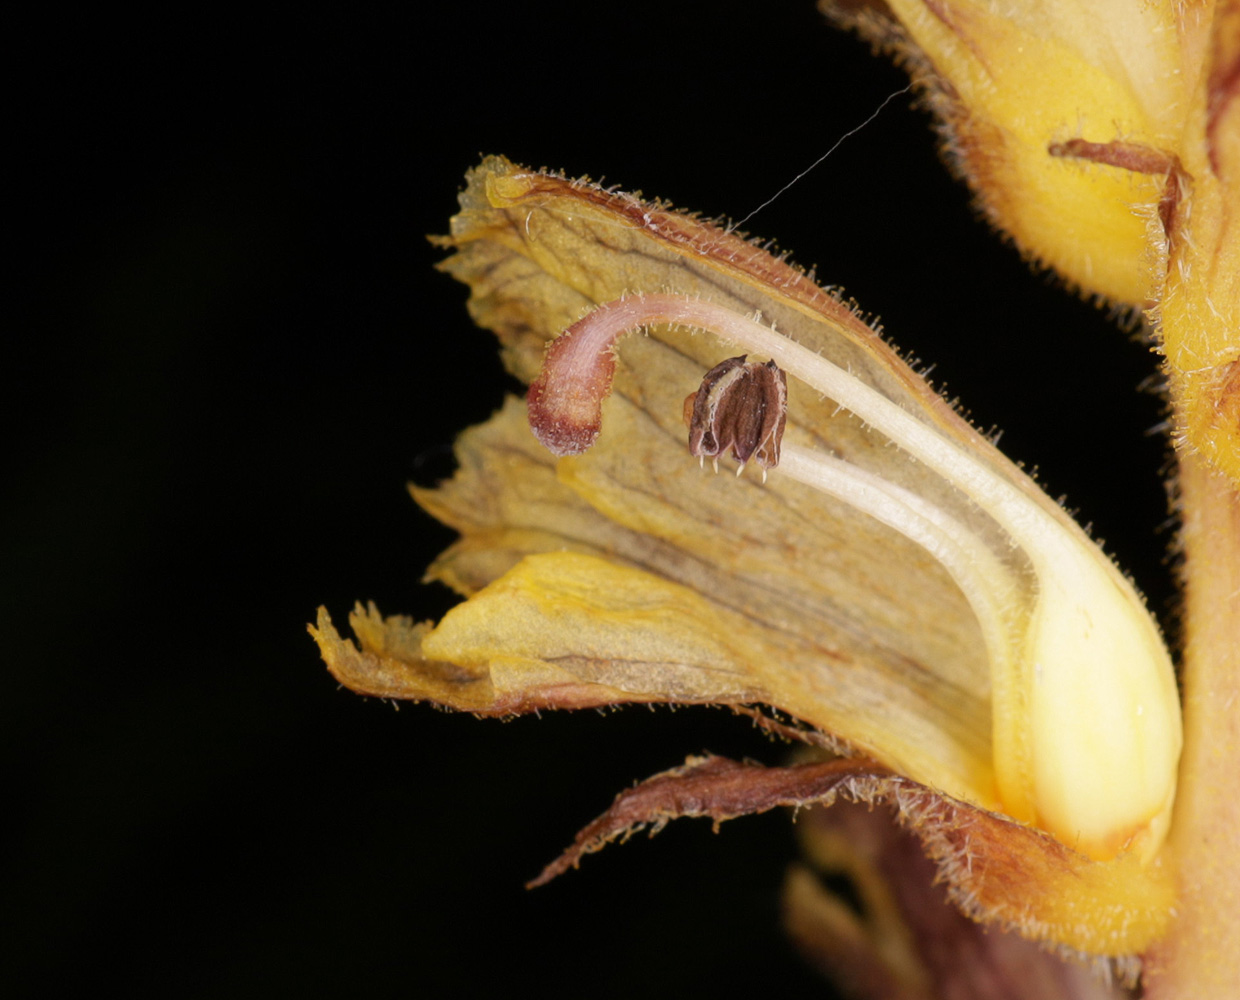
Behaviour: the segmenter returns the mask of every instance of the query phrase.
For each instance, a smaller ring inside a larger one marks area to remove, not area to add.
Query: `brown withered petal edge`
[[[676,817],[709,817],[716,830],[723,821],[780,807],[830,806],[840,797],[856,803],[893,805],[898,822],[916,835],[947,886],[947,897],[967,916],[978,921],[994,919],[998,914],[1005,884],[1025,878],[1022,862],[1032,838],[1039,841],[1037,847],[1067,863],[1072,853],[1050,837],[1000,815],[957,802],[868,760],[855,758],[773,767],[710,755],[688,757],[683,765],[657,774],[618,795],[610,808],[581,830],[570,846],[526,886],[540,887],[579,864],[584,856],[648,828],[652,837]],[[1043,945],[1049,951],[1092,968],[1098,976],[1130,987],[1138,981],[1141,965],[1138,957],[1100,958],[1057,945]],[[996,898],[980,899],[964,885],[989,883]],[[986,866],[985,878],[977,880],[978,866]]]

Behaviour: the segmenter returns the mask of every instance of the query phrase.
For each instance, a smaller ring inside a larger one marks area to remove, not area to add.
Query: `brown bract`
[[[852,802],[844,792],[830,808],[798,813],[796,828],[806,862],[791,868],[785,881],[784,926],[805,957],[821,969],[853,1000],[1113,1000],[1129,995],[1117,984],[1076,963],[1060,961],[1023,938],[972,921],[951,905],[918,838],[868,802]],[[845,896],[834,889],[843,883],[850,890]]]
[[[1142,919],[1140,892],[1125,892],[1124,880],[1113,872],[1100,881],[1103,869],[1065,849],[1050,837],[998,815],[961,804],[863,759],[838,759],[777,768],[738,762],[717,756],[689,757],[685,764],[652,777],[617,796],[612,806],[578,833],[575,842],[528,884],[539,887],[579,864],[584,856],[646,828],[653,836],[671,820],[684,817],[710,818],[716,830],[723,821],[780,807],[834,806],[837,801],[893,808],[879,810],[868,839],[855,849],[861,853],[885,841],[896,851],[898,839],[890,833],[892,811],[898,826],[914,832],[928,865],[916,867],[916,878],[906,887],[904,877],[913,874],[892,869],[885,874],[890,890],[919,898],[908,906],[908,918],[920,917],[928,898],[941,904],[945,893],[936,886],[935,872],[946,884],[946,895],[964,918],[1019,927],[1030,917],[1022,910],[1033,892],[1055,893],[1064,881],[1082,882],[1111,901],[1105,912],[1088,914],[1115,933],[1127,923]],[[820,841],[836,823],[814,811],[803,834],[811,861],[828,848]],[[1025,992],[1009,983],[1008,992],[978,994],[1022,998],[1059,996],[1041,989]],[[1034,952],[1024,951],[1024,960],[1030,967],[1054,969]],[[807,906],[802,887],[793,885],[789,906]],[[1136,964],[1128,961],[1113,967],[1122,979],[1135,975]],[[940,952],[925,957],[945,966],[961,957]],[[1056,916],[1060,920],[1073,919],[1071,903]],[[834,935],[813,935],[813,943],[820,944]],[[947,982],[937,977],[933,985],[942,990]],[[1061,974],[1052,974],[1049,982],[1062,982]],[[950,918],[940,913],[933,918],[939,922]]]

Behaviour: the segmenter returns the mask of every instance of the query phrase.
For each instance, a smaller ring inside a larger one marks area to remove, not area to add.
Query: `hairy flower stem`
[[[1178,868],[1179,897],[1170,933],[1146,958],[1146,1000],[1219,1000],[1234,997],[1240,974],[1240,802],[1235,783],[1240,772],[1240,495],[1199,456],[1183,455],[1179,480],[1185,586],[1183,687],[1186,737],[1179,794],[1169,843]]]
[[[1022,599],[1006,558],[953,517],[899,487],[799,451],[784,470],[863,509],[925,547],[952,575],[977,613],[990,653],[995,776],[1004,809],[1015,818],[1038,824],[1091,857],[1105,858],[1132,847],[1149,858],[1165,834],[1174,793],[1180,726],[1173,673],[1158,632],[1129,584],[1078,528],[1058,517],[960,446],[848,372],[762,324],[711,302],[668,294],[637,295],[605,304],[565,331],[548,349],[542,372],[529,389],[530,423],[539,439],[557,455],[577,454],[589,448],[601,429],[601,403],[610,390],[615,365],[614,346],[621,336],[647,326],[674,325],[704,330],[740,349],[771,358],[780,368],[847,409],[948,482],[995,522],[1032,568],[1036,587]]]

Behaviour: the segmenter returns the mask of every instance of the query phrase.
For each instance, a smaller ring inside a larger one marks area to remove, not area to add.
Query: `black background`
[[[512,387],[423,234],[445,231],[464,172],[484,151],[617,183],[710,215],[744,216],[868,116],[905,78],[855,39],[829,29],[809,3],[548,3],[460,3],[386,13],[173,13],[17,31],[31,57],[10,94],[21,179],[9,192],[14,213],[36,222],[15,232],[7,344],[3,583],[9,645],[0,713],[4,776],[2,976],[15,977],[6,995],[52,995],[115,984],[129,993],[175,997],[500,995],[530,986],[549,996],[666,996],[754,989],[823,991],[778,931],[778,880],[795,849],[788,817],[779,813],[727,823],[718,837],[693,820],[588,859],[581,870],[533,893],[521,886],[625,785],[704,749],[777,763],[783,751],[722,710],[591,712],[502,723],[361,699],[334,685],[304,629],[321,603],[341,622],[356,598],[424,618],[443,613],[452,598],[419,576],[452,535],[413,506],[403,486],[449,475],[454,433],[486,417]],[[880,316],[897,344],[924,357],[984,427],[1003,426],[1005,448],[1081,511],[1170,622],[1161,438],[1143,433],[1161,418],[1159,400],[1136,387],[1155,367],[1146,350],[1024,264],[980,222],[938,160],[926,117],[904,96],[749,224]]]

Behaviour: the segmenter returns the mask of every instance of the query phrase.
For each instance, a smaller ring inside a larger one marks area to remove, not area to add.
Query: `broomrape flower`
[[[471,286],[474,318],[498,331],[510,368],[533,384],[529,410],[515,398],[489,423],[465,434],[458,448],[461,471],[436,491],[415,490],[417,500],[464,535],[429,571],[470,598],[434,628],[359,610],[350,619],[362,650],[340,639],[324,615],[317,631],[330,667],[347,685],[369,693],[423,699],[485,715],[638,701],[762,705],[796,721],[813,744],[845,748],[857,758],[823,778],[816,764],[783,789],[781,801],[818,801],[845,782],[856,797],[902,796],[909,814],[947,808],[939,849],[962,894],[1022,922],[1031,933],[1099,954],[1131,953],[1166,919],[1166,874],[1156,859],[1171,802],[1179,737],[1174,680],[1161,641],[1129,585],[1066,515],[933,392],[846,306],[789,266],[715,227],[637,200],[491,159],[472,173],[449,243],[457,252],[444,267]],[[737,346],[775,361],[785,431],[768,449],[782,453],[767,479],[704,474],[688,453],[684,398]],[[990,838],[1024,891],[989,900],[994,877],[979,879]],[[1076,912],[1120,873],[1125,900],[1082,927]],[[1045,882],[1024,875],[1051,850],[1057,858],[1045,875],[1073,900],[1047,895]],[[557,459],[529,431],[531,416],[541,437],[569,456]],[[697,780],[719,765],[702,763],[680,777]],[[620,832],[627,824],[583,840],[582,850]],[[613,351],[615,337],[639,327],[650,336],[627,338]],[[760,808],[742,797],[728,812]]]
[[[499,337],[506,366],[532,387],[488,422],[461,435],[459,472],[436,490],[413,490],[420,505],[462,533],[427,573],[468,598],[437,625],[383,616],[372,605],[349,616],[358,645],[340,637],[325,610],[312,631],[337,679],[361,693],[422,700],[483,715],[628,703],[725,704],[821,751],[817,758],[779,769],[697,757],[621,795],[536,882],[576,865],[582,855],[638,827],[692,814],[717,820],[782,805],[889,801],[972,918],[1003,925],[1045,945],[1111,959],[1131,979],[1135,955],[1154,948],[1149,990],[1224,985],[1181,943],[1184,913],[1202,913],[1186,864],[1204,856],[1185,809],[1233,846],[1236,828],[1211,797],[1225,771],[1191,766],[1204,752],[1192,726],[1229,709],[1202,697],[1189,678],[1187,763],[1177,808],[1181,715],[1174,672],[1159,634],[1128,581],[1055,503],[960,417],[844,303],[801,272],[719,227],[585,183],[488,160],[470,174],[442,267],[471,287],[470,314]],[[1184,459],[1184,501],[1189,569],[1212,532],[1223,563],[1236,556],[1240,7],[891,2],[883,15],[854,11],[845,19],[897,51],[942,118],[950,155],[993,221],[1081,290],[1143,307],[1159,325]],[[802,879],[788,883],[792,930],[830,963],[868,964],[871,996],[897,989],[891,950],[839,947],[881,930],[855,927]],[[873,820],[817,809],[805,840],[810,859],[849,869],[865,889],[914,864],[872,829]],[[1189,658],[1214,670],[1209,690],[1234,691],[1235,565],[1188,589]],[[738,463],[737,476],[715,476],[698,459]],[[1023,995],[1060,995],[1065,982],[1051,977]],[[840,831],[870,824],[865,846]]]

